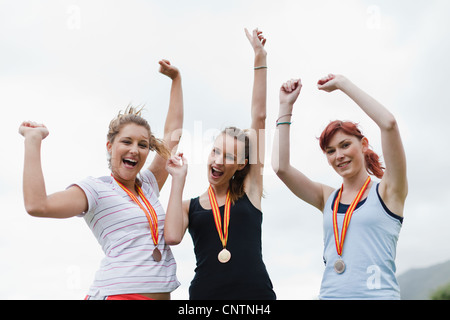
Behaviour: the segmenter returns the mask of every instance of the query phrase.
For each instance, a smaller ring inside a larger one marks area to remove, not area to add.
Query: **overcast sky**
[[[23,119],[46,123],[51,133],[42,146],[43,169],[48,193],[58,191],[87,176],[108,175],[105,144],[108,122],[130,103],[146,105],[145,115],[157,135],[161,136],[169,98],[170,80],[158,73],[158,59],[167,58],[182,71],[185,105],[184,135],[180,148],[189,160],[190,165],[184,197],[196,197],[207,189],[206,162],[213,134],[229,125],[245,128],[250,126],[250,107],[253,72],[253,51],[244,34],[244,28],[261,28],[267,38],[268,66],[268,106],[263,235],[264,259],[279,299],[315,299],[319,292],[323,269],[322,214],[293,196],[272,171],[270,164],[271,141],[278,112],[278,92],[282,82],[295,77],[302,77],[303,89],[294,111],[292,130],[292,163],[314,180],[340,187],[341,179],[327,164],[316,139],[330,120],[341,119],[359,122],[375,151],[381,154],[379,129],[341,92],[329,94],[317,91],[316,80],[331,72],[344,74],[391,110],[398,120],[407,155],[410,192],[406,203],[405,218],[398,245],[396,261],[399,275],[409,269],[423,267],[450,259],[450,208],[448,120],[450,115],[446,86],[450,72],[450,5],[449,1],[364,0],[320,1],[276,0],[240,1],[153,1],[69,0],[28,1],[0,0],[0,91],[2,151],[0,159],[0,299],[83,299],[103,256],[100,248],[83,219],[54,220],[32,218],[24,211],[22,194],[23,138],[16,132]],[[182,285],[171,295],[175,299],[186,299],[195,264],[191,238],[187,232],[182,244],[173,248]],[[170,179],[161,192],[161,202],[166,206],[170,188]]]

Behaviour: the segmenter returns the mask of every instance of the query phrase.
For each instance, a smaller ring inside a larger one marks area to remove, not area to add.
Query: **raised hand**
[[[339,75],[329,74],[328,76],[321,78],[318,82],[318,89],[323,91],[330,92],[340,89],[339,85],[342,84],[340,83],[346,79],[343,76]]]
[[[187,174],[188,167],[187,160],[183,155],[183,153],[177,153],[179,154],[173,156],[167,160],[166,167],[167,172],[174,178],[177,177],[181,178],[185,178]]]
[[[266,54],[265,48],[264,47],[266,42],[266,38],[263,36],[263,32],[258,30],[257,28],[252,31],[254,32],[250,33],[245,27],[245,32],[247,37],[255,52],[255,54],[259,53]]]
[[[293,105],[296,101],[300,93],[302,86],[301,79],[292,79],[282,84],[280,91],[280,105],[289,104],[289,105]]]
[[[179,69],[171,65],[171,63],[167,60],[163,59],[159,61],[160,67],[159,72],[167,76],[173,80],[179,76]]]
[[[19,129],[19,133],[26,138],[27,136],[34,135],[39,136],[42,140],[46,138],[49,134],[49,130],[47,128],[44,124],[39,124],[35,122],[29,121],[25,121],[20,125]]]

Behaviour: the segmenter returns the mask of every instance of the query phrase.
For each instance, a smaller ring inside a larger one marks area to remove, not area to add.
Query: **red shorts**
[[[86,296],[84,300],[155,300],[148,297],[138,294],[123,294],[121,295],[115,295],[100,297],[96,297],[94,298],[88,295]]]

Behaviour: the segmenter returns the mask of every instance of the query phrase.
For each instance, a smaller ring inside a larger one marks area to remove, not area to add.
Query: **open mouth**
[[[349,165],[351,161],[347,161],[347,162],[342,163],[337,166],[337,167],[341,168],[345,167]]]
[[[133,159],[126,158],[122,160],[124,161],[123,162],[126,168],[134,168],[137,164],[138,162],[137,161]]]
[[[223,172],[213,167],[211,167],[211,174],[214,178],[218,178],[223,175]]]

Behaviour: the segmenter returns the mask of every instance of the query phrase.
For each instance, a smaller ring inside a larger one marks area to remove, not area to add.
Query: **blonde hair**
[[[115,138],[122,128],[126,125],[132,123],[144,127],[148,130],[150,138],[149,145],[149,149],[152,151],[156,151],[159,155],[165,159],[169,158],[171,154],[169,149],[165,144],[164,140],[156,138],[152,133],[150,126],[147,121],[141,115],[143,107],[139,109],[130,105],[128,105],[124,112],[120,111],[116,117],[110,121],[107,139],[111,144],[114,142]],[[111,168],[110,160],[108,158],[109,165]]]

